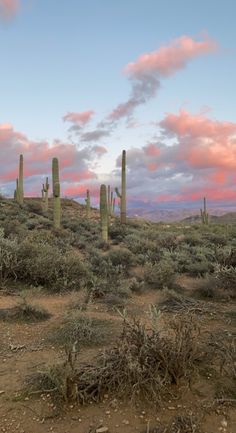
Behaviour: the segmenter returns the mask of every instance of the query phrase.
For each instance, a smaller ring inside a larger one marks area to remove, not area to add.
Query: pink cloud
[[[236,133],[236,123],[228,122],[222,122],[211,120],[207,118],[203,114],[193,115],[184,110],[180,110],[178,114],[174,114],[168,113],[164,119],[160,122],[160,126],[162,127],[164,131],[170,134],[174,134],[180,137],[187,136],[196,137],[208,137],[221,139],[229,135]]]
[[[147,102],[156,95],[160,85],[160,78],[167,77],[173,75],[179,70],[184,68],[189,61],[199,56],[212,53],[217,50],[217,44],[208,38],[198,41],[188,36],[183,36],[178,39],[174,40],[167,46],[162,46],[156,51],[144,54],[138,58],[136,62],[130,63],[125,67],[124,71],[131,82],[132,86],[130,98],[126,102],[118,104],[107,117],[108,122],[114,123],[123,118],[130,119],[134,111],[138,106]]]
[[[146,148],[146,155],[151,156],[151,157],[154,156],[159,156],[160,154],[160,149],[156,146],[158,145],[153,144],[149,144]]]
[[[186,66],[187,62],[200,55],[212,53],[217,49],[217,45],[214,41],[207,39],[200,41],[196,41],[188,36],[183,36],[174,40],[167,46],[163,46],[154,52],[146,53],[140,56],[136,62],[130,63],[125,67],[125,72],[132,77],[139,78],[148,75],[159,74],[157,75],[166,77],[174,74],[177,70],[182,69]]]
[[[18,166],[19,156],[22,152],[24,156],[24,175],[27,195],[32,195],[37,189],[40,195],[41,184],[47,174],[51,178],[51,161],[54,156],[59,157],[60,175],[62,193],[72,185],[86,189],[92,180],[96,182],[97,175],[93,170],[94,162],[104,154],[107,150],[102,146],[94,146],[88,145],[82,148],[70,143],[58,140],[55,140],[51,143],[44,141],[32,141],[26,135],[14,130],[13,126],[9,124],[0,124],[0,147],[1,171],[0,175],[1,187],[5,191],[9,190],[12,195],[16,177],[18,176]]]
[[[71,123],[81,127],[87,125],[85,124],[89,123],[94,114],[95,114],[93,110],[89,110],[87,111],[78,113],[76,112],[70,112],[63,116],[63,120]]]
[[[236,168],[236,123],[223,121],[223,122],[209,119],[202,114],[193,115],[181,109],[178,114],[167,114],[165,118],[159,123],[166,135],[178,136],[179,144],[177,155],[178,159],[186,161],[191,166],[197,168],[223,168],[231,170]]]
[[[18,0],[0,0],[0,14],[5,18],[10,18],[14,16],[17,12],[20,6],[20,1]]]

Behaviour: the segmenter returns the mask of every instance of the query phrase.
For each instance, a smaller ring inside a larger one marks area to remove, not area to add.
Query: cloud
[[[12,18],[18,11],[20,6],[20,1],[18,0],[0,0],[0,16],[1,16],[6,19]]]
[[[81,133],[80,140],[83,142],[91,142],[98,141],[102,138],[106,137],[110,135],[110,132],[106,130],[98,129],[97,130],[86,132],[82,134]]]
[[[63,116],[63,120],[71,123],[78,128],[81,128],[89,123],[91,119],[95,113],[93,110],[87,110],[89,111],[82,112],[76,113],[78,112],[69,112],[65,115]]]
[[[235,186],[236,182],[236,123],[210,119],[204,114],[192,114],[180,109],[178,114],[168,113],[160,123],[163,138],[148,143],[141,148],[132,148],[127,151],[127,176],[128,194],[130,203],[140,201],[159,204],[170,202],[181,203],[185,201],[194,201],[199,200],[206,195],[211,201],[226,201],[235,200],[236,196]],[[168,144],[170,136],[173,141],[172,145]],[[117,167],[120,167],[120,156],[117,161]],[[118,177],[119,168],[113,174]]]
[[[59,160],[61,185],[62,193],[69,189],[71,185],[79,188],[82,182],[87,189],[90,182],[97,182],[97,176],[92,168],[96,162],[107,150],[102,146],[95,146],[87,145],[80,149],[74,144],[55,139],[51,144],[47,141],[32,141],[24,134],[14,130],[13,126],[9,124],[0,124],[0,155],[1,163],[0,184],[3,193],[12,194],[15,187],[15,180],[18,175],[18,166],[19,156],[22,152],[24,156],[24,168],[25,188],[26,194],[30,195],[35,194],[38,190],[38,195],[40,195],[42,182],[47,175],[51,177],[51,164],[52,158],[56,156]]]
[[[107,117],[107,121],[113,123],[118,121],[123,118],[130,118],[137,107],[155,97],[160,86],[160,80],[175,74],[179,70],[184,68],[190,60],[202,55],[211,53],[215,51],[217,47],[216,43],[208,38],[201,41],[197,41],[188,36],[183,36],[178,39],[174,40],[167,46],[163,46],[154,52],[146,53],[139,57],[136,62],[130,63],[125,67],[124,71],[131,83],[131,94],[129,99],[125,102],[117,105]]]

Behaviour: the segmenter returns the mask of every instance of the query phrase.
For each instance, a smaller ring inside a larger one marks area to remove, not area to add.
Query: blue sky
[[[186,66],[171,76],[162,80],[157,95],[135,109],[134,118],[141,125],[137,128],[128,128],[122,120],[110,136],[99,141],[99,145],[105,146],[108,151],[100,160],[97,166],[97,173],[104,173],[115,164],[115,160],[123,148],[141,148],[160,134],[160,130],[151,122],[160,122],[169,113],[177,113],[181,108],[194,115],[203,112],[211,120],[234,122],[235,118],[236,58],[236,31],[235,26],[236,2],[232,0],[221,1],[207,0],[168,0],[164,1],[150,0],[86,0],[21,0],[19,10],[9,19],[0,20],[0,49],[1,69],[0,92],[1,97],[0,112],[0,124],[10,123],[15,130],[27,135],[28,139],[36,141],[45,140],[51,142],[55,139],[67,140],[69,124],[62,121],[62,117],[69,112],[95,111],[94,122],[98,122],[106,117],[118,104],[127,100],[131,90],[130,81],[123,71],[126,64],[136,61],[141,54],[152,52],[184,35],[200,40],[205,38],[206,34],[220,46],[217,52],[194,58]]]

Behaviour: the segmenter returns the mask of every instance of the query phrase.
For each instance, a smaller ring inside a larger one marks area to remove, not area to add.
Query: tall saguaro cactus
[[[107,194],[106,185],[102,184],[100,188],[100,214],[101,224],[102,240],[107,243],[108,241],[108,213],[107,198]]]
[[[48,210],[48,193],[50,186],[48,181],[48,177],[46,177],[46,181],[43,185],[42,190],[42,194],[44,209],[46,213]]]
[[[203,209],[204,210],[200,209],[202,224],[207,225],[209,222],[209,215],[207,211],[206,200],[205,196],[204,198],[203,203]]]
[[[85,200],[86,204],[86,215],[88,220],[90,217],[91,210],[90,203],[91,203],[90,198],[90,192],[91,191],[87,190],[87,195]]]
[[[19,181],[17,177],[16,182],[16,188],[14,192],[14,198],[16,202],[19,202]]]
[[[18,187],[17,200],[20,205],[23,205],[24,200],[24,196],[23,179],[23,156],[21,153],[19,161],[19,170]]]
[[[120,210],[121,220],[121,224],[126,224],[126,152],[127,151],[123,150],[122,155],[122,165],[121,184],[121,195],[119,192],[118,188],[115,188],[116,193],[117,195],[120,199]]]
[[[53,208],[54,228],[57,228],[56,229],[60,228],[61,222],[61,207],[60,192],[59,171],[59,167],[58,158],[53,158],[52,163],[52,173],[53,193]]]

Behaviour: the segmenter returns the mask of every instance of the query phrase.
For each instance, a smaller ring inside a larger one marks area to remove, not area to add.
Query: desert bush
[[[203,349],[199,344],[199,333],[193,319],[189,317],[173,321],[170,325],[170,338],[160,334],[156,327],[148,330],[138,321],[129,322],[125,320],[120,338],[114,346],[97,355],[93,363],[76,365],[76,358],[74,354],[74,346],[69,354],[67,362],[62,367],[56,366],[37,374],[36,384],[43,387],[42,392],[46,388],[48,392],[58,393],[67,401],[69,394],[73,400],[83,403],[93,400],[98,401],[103,398],[104,394],[108,393],[119,398],[125,397],[131,399],[131,401],[144,400],[155,405],[160,402],[164,395],[168,394],[171,385],[183,380],[189,381],[195,370],[196,366],[205,354]],[[35,375],[27,380],[31,385]],[[55,378],[55,373],[58,380],[47,380],[51,377]],[[63,393],[61,388],[63,384]]]
[[[19,261],[18,254],[19,247],[16,238],[8,239],[4,237],[4,230],[0,227],[0,284],[3,285],[6,283],[9,278],[17,278],[17,269],[19,265]]]
[[[16,269],[16,274],[18,279],[25,281],[36,286],[44,286],[53,291],[70,290],[81,288],[87,275],[87,270],[84,264],[78,256],[72,251],[63,252],[47,243],[34,243],[29,239],[22,242],[18,251],[18,265]]]
[[[123,241],[125,238],[127,234],[128,230],[127,226],[121,224],[120,222],[116,221],[112,223],[109,228],[109,235],[112,240],[116,242],[114,243],[119,243]]]
[[[193,373],[195,362],[199,359],[200,355],[199,346],[197,342],[197,336],[194,323],[190,320],[174,321],[170,326],[173,336],[169,338],[162,336],[155,328],[148,332],[145,327],[136,321],[132,322],[125,321],[121,336],[116,345],[112,348],[107,350],[102,354],[98,356],[94,366],[87,366],[81,367],[75,377],[78,389],[78,398],[82,401],[89,401],[91,398],[100,399],[106,391],[120,397],[127,397],[134,401],[143,399],[154,404],[158,402],[162,393],[170,384],[177,383],[182,378],[188,378]]]
[[[17,306],[7,309],[3,309],[5,310],[0,309],[0,318],[7,321],[14,321],[32,322],[43,321],[48,319],[52,316],[51,315],[46,309],[42,307],[37,305],[33,305],[29,303],[24,299],[22,299],[18,304]]]
[[[174,313],[179,314],[208,314],[213,311],[211,306],[202,301],[199,301],[183,294],[177,293],[173,290],[164,289],[162,293],[162,297],[160,301],[157,306],[161,311]]]
[[[176,274],[175,270],[175,266],[174,262],[165,260],[161,260],[161,261],[153,265],[154,264],[147,264],[144,269],[144,280],[147,285],[151,288],[156,289],[164,289],[165,287],[170,288],[173,286],[175,279]]]
[[[128,249],[120,248],[115,250],[111,250],[105,257],[107,260],[111,262],[112,266],[119,267],[120,267],[126,271],[135,263],[135,257]]]
[[[236,268],[232,266],[217,266],[214,274],[215,276],[216,282],[218,287],[221,288],[225,290],[231,290],[232,292],[232,297],[236,297]]]
[[[64,347],[71,347],[75,342],[78,348],[90,346],[94,346],[106,343],[111,335],[111,322],[107,320],[98,319],[85,316],[80,312],[75,311],[69,313],[65,318],[61,325],[56,328],[49,333],[48,338],[48,342]]]

